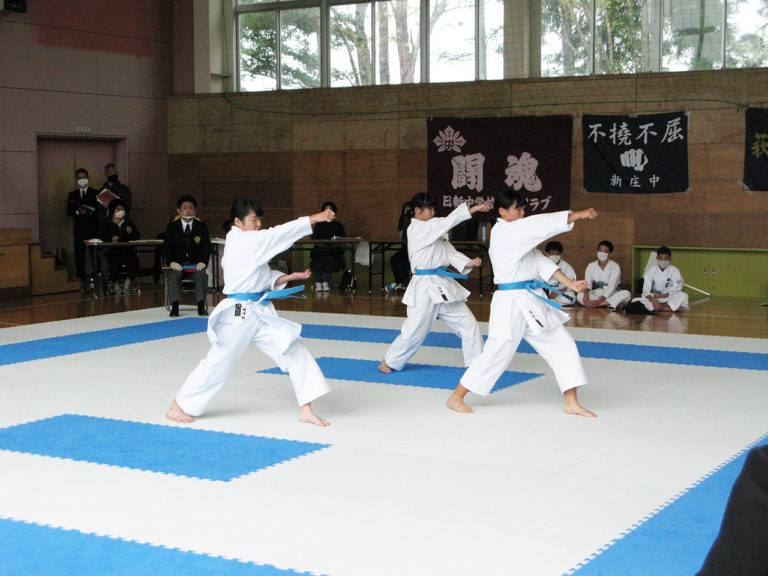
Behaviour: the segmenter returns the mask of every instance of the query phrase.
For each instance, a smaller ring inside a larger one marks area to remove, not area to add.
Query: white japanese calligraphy
[[[516,190],[520,190],[523,186],[527,191],[534,192],[539,192],[542,188],[542,183],[540,179],[536,174],[536,170],[539,162],[526,151],[519,158],[513,155],[507,156],[508,166],[505,170],[507,177],[505,180],[506,185],[512,187]]]
[[[451,161],[453,170],[453,175],[451,183],[454,190],[465,186],[471,190],[482,191],[484,186],[483,179],[483,170],[485,158],[482,152],[464,156],[454,156]]]

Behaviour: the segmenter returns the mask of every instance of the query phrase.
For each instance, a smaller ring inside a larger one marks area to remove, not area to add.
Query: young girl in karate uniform
[[[592,208],[579,212],[561,212],[524,217],[526,198],[518,191],[507,189],[496,195],[496,207],[500,216],[492,230],[489,251],[497,289],[493,294],[489,322],[489,334],[481,355],[474,360],[447,402],[448,407],[459,412],[468,413],[473,411],[463,401],[468,391],[485,396],[489,393],[514,356],[521,339],[525,338],[552,368],[561,391],[565,395],[565,413],[591,417],[596,415],[581,406],[577,399],[577,388],[588,383],[575,342],[563,325],[570,317],[559,309],[559,305],[549,300],[542,288],[546,283],[534,280],[538,277],[548,280],[553,277],[575,293],[585,289],[586,282],[570,280],[559,270],[557,265],[535,248],[547,238],[572,230],[574,221],[595,218],[598,213]]]
[[[453,277],[465,277],[446,271],[449,265],[460,271],[463,275],[482,263],[480,258],[471,259],[458,252],[448,240],[448,232],[460,222],[470,219],[472,214],[479,211],[488,212],[491,206],[485,202],[469,208],[466,204],[462,204],[445,217],[434,217],[434,200],[428,194],[418,193],[410,201],[414,215],[407,229],[408,255],[413,275],[401,301],[407,306],[407,317],[398,336],[388,349],[378,368],[381,372],[388,373],[401,370],[417,351],[425,339],[436,319],[440,318],[461,338],[465,367],[482,351],[482,337],[476,320],[464,301],[470,293],[457,282]]]
[[[239,197],[233,204],[230,213],[231,228],[226,237],[226,248],[221,264],[224,275],[224,292],[228,297],[218,304],[208,320],[208,334],[211,345],[209,352],[188,377],[178,393],[166,415],[169,419],[184,423],[192,422],[192,417],[201,415],[211,401],[228,379],[249,344],[253,344],[274,360],[281,370],[289,374],[299,406],[299,421],[325,427],[329,424],[313,412],[310,402],[330,391],[329,387],[317,363],[299,339],[301,326],[278,316],[270,300],[287,296],[282,290],[288,280],[308,278],[309,271],[286,276],[269,268],[268,263],[274,256],[289,249],[295,241],[312,233],[312,225],[321,222],[331,222],[335,216],[331,209],[267,229],[261,230],[262,209],[255,200]]]

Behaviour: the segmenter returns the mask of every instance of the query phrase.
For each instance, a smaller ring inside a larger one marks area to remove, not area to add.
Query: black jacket
[[[192,229],[188,242],[185,236],[182,224],[183,220],[179,217],[168,224],[164,238],[163,251],[166,263],[176,262],[180,264],[196,264],[200,262],[207,264],[211,254],[211,243],[208,229],[205,223],[196,218],[192,219]]]
[[[96,199],[99,191],[93,188],[87,187],[85,195],[81,200],[79,188],[72,191],[68,194],[67,204],[66,209],[67,215],[73,218],[73,234],[76,239],[80,240],[93,238],[97,236],[99,228],[99,209],[100,205]],[[77,213],[82,208],[85,213]]]

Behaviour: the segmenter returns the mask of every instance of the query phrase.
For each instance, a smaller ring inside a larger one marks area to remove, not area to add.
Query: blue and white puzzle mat
[[[163,417],[177,389],[208,349],[204,318],[167,319],[162,308],[0,330],[0,572],[4,575],[160,574],[384,576],[465,575],[693,575],[716,535],[728,493],[750,447],[768,442],[768,340],[573,328],[590,384],[578,392],[581,402],[600,416],[595,421],[566,415],[551,369],[525,344],[489,397],[467,396],[473,415],[453,414],[444,403],[465,370],[458,340],[440,322],[404,371],[385,376],[375,369],[402,324],[401,318],[283,312],[303,325],[303,339],[329,380],[333,391],[312,405],[332,425],[323,429],[301,423],[288,376],[256,349],[248,349],[229,381],[204,414],[191,425],[177,425]]]

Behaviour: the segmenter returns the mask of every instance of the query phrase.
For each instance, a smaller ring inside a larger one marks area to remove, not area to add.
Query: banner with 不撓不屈
[[[582,119],[584,190],[591,192],[616,193],[662,193],[686,191],[689,185],[687,144],[688,138],[688,117],[686,112],[675,112],[649,115],[584,115]]]
[[[748,108],[746,112],[746,134],[743,188],[747,190],[760,191],[768,191],[768,109]]]
[[[527,213],[534,214],[569,209],[570,197],[572,135],[573,125],[572,116],[557,116],[485,118],[435,118],[428,120],[428,191],[437,201],[436,215],[444,215],[463,203],[474,205],[494,198],[495,194],[506,188],[521,190],[528,200]],[[478,219],[490,219],[490,214],[478,213]]]

